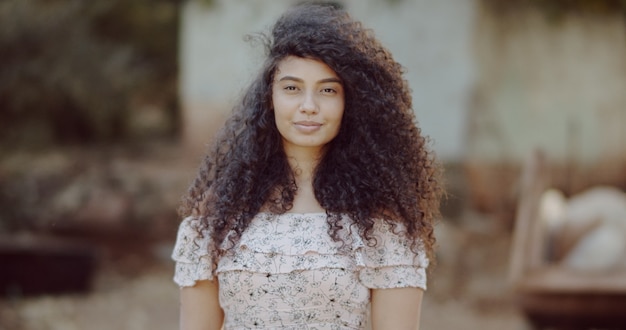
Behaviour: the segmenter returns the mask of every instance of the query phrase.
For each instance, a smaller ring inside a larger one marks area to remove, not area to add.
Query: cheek
[[[274,118],[277,123],[277,124],[289,118],[289,115],[287,111],[285,111],[285,107],[280,104],[280,102],[275,102],[274,104],[274,108],[273,112],[274,114]]]
[[[281,107],[280,103],[276,104],[275,102],[273,113],[274,124],[278,130],[281,134],[282,135],[287,129],[291,120],[289,115],[284,109],[284,107]]]
[[[341,101],[336,105],[336,110],[334,113],[334,119],[340,124],[343,118],[345,111],[345,102]]]
[[[339,133],[341,126],[343,118],[344,113],[344,109],[341,107],[332,113],[332,117],[330,118],[333,123],[333,137],[336,137]]]
[[[283,114],[284,112],[284,106],[281,102],[280,98],[273,95],[272,100],[272,106],[274,118],[277,122]]]
[[[272,107],[274,110],[276,118],[281,117],[288,115],[294,107],[293,101],[283,95],[284,96],[273,94],[272,101]]]

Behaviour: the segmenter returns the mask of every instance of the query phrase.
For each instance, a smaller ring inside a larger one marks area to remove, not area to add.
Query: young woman
[[[267,58],[260,74],[247,90],[209,152],[181,207],[182,222],[173,254],[176,265],[175,281],[181,286],[181,329],[363,329],[371,317],[371,329],[418,329],[423,291],[426,287],[426,271],[433,254],[433,221],[437,218],[441,193],[440,168],[416,124],[407,83],[402,76],[402,68],[368,30],[343,11],[326,6],[305,5],[291,8],[276,22],[267,41]]]

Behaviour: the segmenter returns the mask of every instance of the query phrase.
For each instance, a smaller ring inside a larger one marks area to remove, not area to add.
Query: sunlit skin
[[[292,153],[298,153],[304,152],[319,156],[323,147],[338,134],[344,110],[344,90],[340,79],[336,73],[324,63],[317,60],[290,56],[279,62],[272,87],[272,99],[276,123],[278,129],[283,139],[283,146],[288,156]]]
[[[283,145],[287,158],[295,176],[295,182],[298,188],[290,211],[303,213],[324,211],[315,197],[312,183],[314,170],[319,161],[325,145],[337,136],[340,128],[344,110],[345,99],[343,85],[337,74],[324,63],[317,60],[290,56],[279,62],[272,87],[272,100],[276,125],[282,137]]]

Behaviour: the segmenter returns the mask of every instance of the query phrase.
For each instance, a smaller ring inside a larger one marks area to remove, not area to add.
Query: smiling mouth
[[[295,128],[299,131],[305,133],[311,133],[316,131],[319,130],[322,125],[321,123],[310,121],[298,121],[300,122],[295,122],[293,123]]]
[[[317,122],[311,121],[300,121],[298,122],[294,122],[294,125],[308,127],[318,127],[322,125],[322,124]]]

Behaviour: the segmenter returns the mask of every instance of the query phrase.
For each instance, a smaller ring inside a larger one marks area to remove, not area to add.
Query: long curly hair
[[[366,241],[371,242],[374,219],[382,219],[394,227],[401,222],[412,243],[412,250],[416,253],[422,249],[432,261],[435,241],[433,223],[439,216],[439,204],[442,196],[441,167],[420,131],[413,111],[411,94],[401,66],[375,37],[372,30],[366,29],[343,10],[323,5],[300,5],[290,9],[277,20],[269,36],[264,37],[267,56],[260,73],[245,92],[211,147],[179,210],[182,217],[194,216],[200,219],[199,233],[208,232],[213,246],[209,248],[214,265],[224,252],[221,243],[228,237],[232,244],[238,241],[254,216],[262,210],[278,213],[288,212],[292,206],[297,187],[283,148],[281,136],[276,126],[272,106],[272,85],[278,64],[288,56],[315,59],[327,64],[342,80],[345,92],[345,109],[338,135],[328,144],[314,174],[313,186],[316,199],[326,211],[330,235],[339,242],[340,216],[346,214]]]

